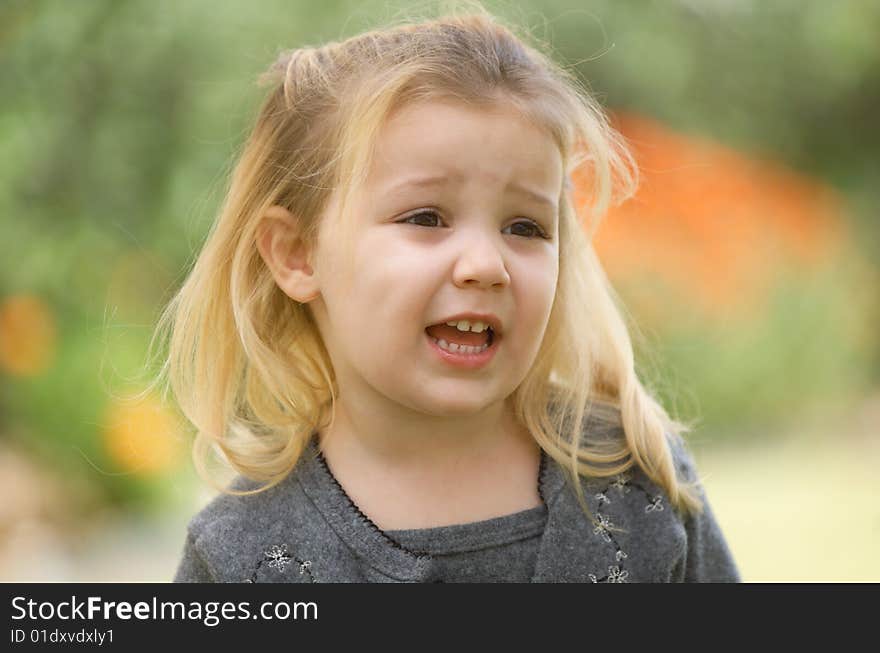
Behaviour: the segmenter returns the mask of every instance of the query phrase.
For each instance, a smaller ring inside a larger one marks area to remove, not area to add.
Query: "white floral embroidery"
[[[622,570],[617,566],[610,566],[608,572],[607,582],[612,583],[627,583],[628,571]]]
[[[610,485],[610,487],[616,488],[625,494],[630,492],[630,489],[627,485],[628,481],[630,480],[628,474],[623,473],[616,476],[614,480]]]
[[[308,560],[301,562],[300,565],[299,571],[300,575],[301,575],[305,574],[311,567],[312,563]]]
[[[600,506],[613,503],[610,496],[612,488],[616,488],[621,495],[629,494],[633,489],[638,490],[637,494],[646,500],[645,513],[661,512],[665,509],[662,495],[653,495],[640,483],[634,480],[630,474],[624,472],[615,476],[608,482],[604,489],[600,486],[591,485],[590,490],[594,498]],[[623,568],[623,562],[628,558],[628,554],[619,548],[617,541],[612,537],[610,530],[616,528],[608,516],[596,511],[597,521],[594,525],[594,535],[599,535],[608,543],[612,545],[616,564],[609,566],[607,574],[599,580],[596,574],[588,573],[588,578],[593,582],[624,583],[628,582],[629,572]]]
[[[651,498],[651,503],[645,507],[645,512],[648,513],[655,511],[661,511],[665,509],[661,503],[662,499],[662,495],[658,495]]]
[[[599,524],[594,527],[594,534],[601,535],[606,542],[611,542],[611,537],[608,531],[613,525],[607,516],[597,512],[597,516],[599,520]]]
[[[282,572],[290,562],[291,558],[287,551],[286,544],[279,545],[274,545],[264,552],[265,557],[269,559],[268,566]]]

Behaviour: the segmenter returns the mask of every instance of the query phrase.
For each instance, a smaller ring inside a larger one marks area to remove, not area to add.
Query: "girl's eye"
[[[523,237],[534,238],[541,238],[548,239],[549,237],[539,225],[533,221],[529,220],[521,220],[510,225],[508,228],[512,229],[519,228],[512,234]]]
[[[432,211],[423,211],[407,217],[399,222],[414,224],[418,226],[424,226],[428,227],[433,226],[440,226],[436,224],[427,224],[425,223],[435,222],[439,223],[439,215]],[[416,218],[420,221],[415,222]]]
[[[511,234],[527,238],[539,238],[550,239],[538,224],[531,220],[519,220],[505,229],[512,229]],[[400,220],[401,223],[413,224],[417,226],[432,227],[441,226],[440,216],[436,212],[430,211],[422,211]]]

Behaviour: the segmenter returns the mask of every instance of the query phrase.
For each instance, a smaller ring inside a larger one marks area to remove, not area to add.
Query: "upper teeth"
[[[489,325],[479,322],[472,323],[465,320],[459,321],[450,321],[446,323],[448,326],[452,326],[456,328],[460,331],[470,331],[479,333],[489,328]]]

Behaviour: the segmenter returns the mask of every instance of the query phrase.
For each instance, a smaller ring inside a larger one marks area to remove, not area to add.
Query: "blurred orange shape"
[[[688,304],[701,309],[706,317],[728,317],[732,313],[749,314],[762,307],[783,272],[793,273],[805,281],[803,273],[833,261],[845,236],[845,212],[838,196],[825,184],[772,162],[757,160],[716,143],[678,134],[647,118],[629,114],[617,115],[615,125],[626,138],[635,155],[642,179],[637,195],[608,214],[596,234],[595,247],[613,281],[650,278],[686,298]],[[585,170],[581,169],[573,175],[576,203],[587,202]]]
[[[0,305],[0,369],[17,376],[37,376],[51,365],[55,355],[57,332],[54,316],[48,304],[36,296],[25,294],[7,297]]]
[[[157,475],[172,469],[179,461],[183,451],[180,422],[164,404],[154,397],[149,396],[142,399],[127,399],[119,400],[108,407],[104,422],[103,439],[104,446],[110,458],[123,470],[145,476]]]

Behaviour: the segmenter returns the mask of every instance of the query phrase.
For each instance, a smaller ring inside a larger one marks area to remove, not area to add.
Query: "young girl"
[[[638,382],[628,333],[590,241],[609,203],[632,192],[635,166],[595,102],[572,76],[483,11],[413,24],[403,24],[317,47],[285,52],[266,75],[273,86],[234,171],[228,196],[193,270],[159,324],[172,330],[166,371],[181,408],[198,430],[194,455],[201,473],[213,451],[241,476],[191,521],[176,582],[512,582],[736,581],[739,574],[679,435],[688,428],[671,419]],[[590,174],[589,203],[576,206],[569,178],[578,165]]]

